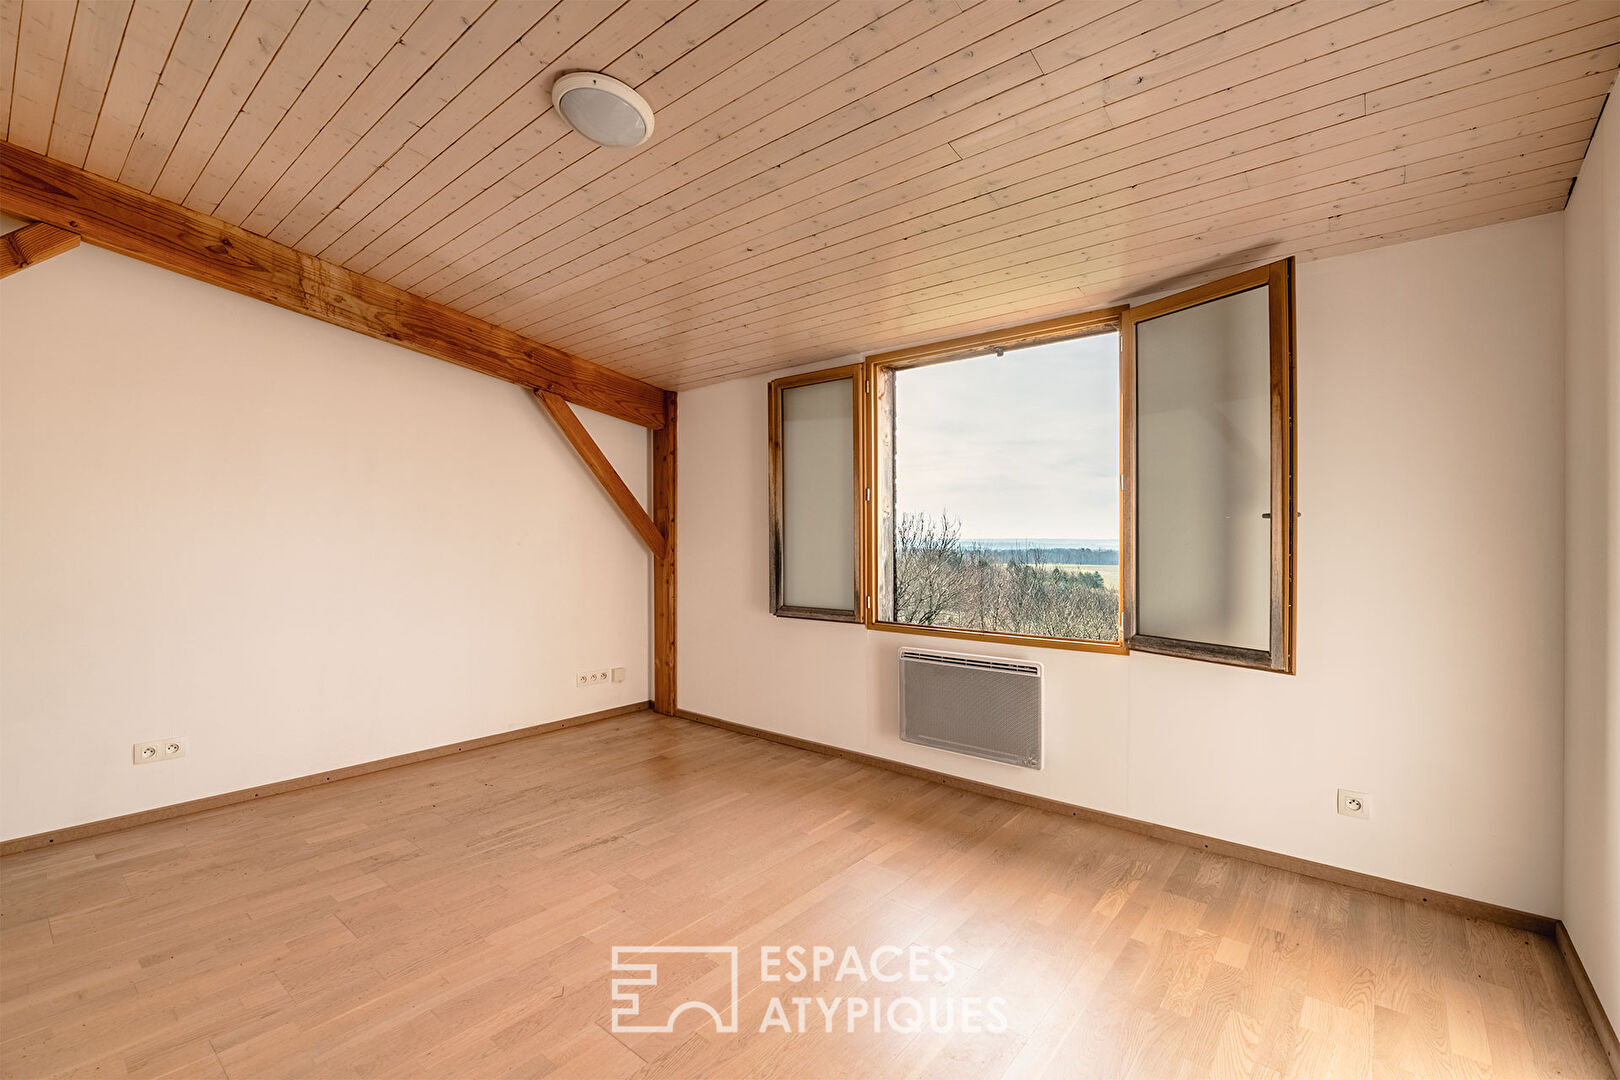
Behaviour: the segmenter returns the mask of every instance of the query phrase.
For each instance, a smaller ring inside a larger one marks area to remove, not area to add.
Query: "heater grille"
[[[901,738],[906,741],[994,761],[1036,769],[1042,768],[1042,671],[1041,664],[1000,658],[904,649],[900,650]]]

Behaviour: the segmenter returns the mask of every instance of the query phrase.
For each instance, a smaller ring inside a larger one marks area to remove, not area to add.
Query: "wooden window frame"
[[[863,492],[863,421],[865,368],[858,363],[776,379],[770,382],[768,390],[770,565],[770,597],[772,614],[780,617],[855,623],[862,623],[862,608],[868,593],[863,577],[862,542]],[[782,428],[782,399],[783,391],[848,378],[852,383],[852,431],[855,442],[852,485],[854,504],[854,577],[852,582],[851,607],[847,610],[784,604],[782,597],[783,546],[784,540],[784,471]]]
[[[919,347],[873,354],[865,358],[867,407],[863,411],[865,432],[861,440],[865,511],[861,516],[862,576],[865,583],[862,603],[867,629],[962,640],[1124,655],[1130,651],[1125,637],[1124,594],[1120,588],[1120,642],[1107,642],[901,623],[881,618],[875,592],[883,579],[880,564],[885,544],[884,500],[880,495],[886,474],[878,458],[884,445],[883,428],[892,415],[883,399],[892,397],[893,372],[982,355],[990,351],[1070,340],[1108,332],[1123,334],[1122,318],[1127,308],[1113,307],[943,341]],[[1134,441],[1134,419],[1125,409],[1124,381],[1126,369],[1122,346],[1120,360],[1121,467],[1128,442]],[[1121,530],[1121,585],[1127,573],[1124,534]],[[1121,529],[1124,525],[1125,499],[1120,497]]]
[[[1295,504],[1295,361],[1294,258],[1288,258],[1127,309],[1122,318],[1121,347],[1126,369],[1122,377],[1122,398],[1133,421],[1124,456],[1126,516],[1122,546],[1137,551],[1137,444],[1134,421],[1136,410],[1136,328],[1140,322],[1261,287],[1268,289],[1271,376],[1270,399],[1271,642],[1267,651],[1138,634],[1137,576],[1134,557],[1129,575],[1121,568],[1122,600],[1126,614],[1125,640],[1131,649],[1292,675],[1295,670],[1295,545],[1297,512]]]
[[[1292,675],[1295,671],[1296,539],[1295,326],[1294,259],[1290,257],[1133,307],[1118,306],[867,356],[862,362],[776,379],[769,384],[771,599],[773,615],[861,624],[869,630],[971,641],[1125,655],[1135,650]],[[876,594],[881,581],[885,531],[883,486],[892,476],[892,461],[883,469],[883,425],[891,422],[893,372],[986,354],[991,351],[1074,339],[1113,330],[1120,335],[1120,641],[1116,643],[911,624],[880,618]],[[1140,322],[1263,286],[1267,288],[1270,331],[1271,649],[1255,650],[1137,634],[1137,443],[1136,328]],[[789,606],[781,603],[783,496],[780,393],[785,389],[850,378],[854,397],[855,606],[853,611]]]

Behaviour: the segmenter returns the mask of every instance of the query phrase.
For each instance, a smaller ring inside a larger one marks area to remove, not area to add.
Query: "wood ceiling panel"
[[[1100,214],[1084,221],[1085,247],[1081,249],[1082,261],[1127,254],[1139,266],[1155,239],[1192,245],[1212,220],[1230,224],[1256,220],[1277,225],[1277,210],[1332,202],[1336,197],[1367,192],[1374,202],[1387,199],[1389,188],[1467,170],[1468,165],[1505,155],[1508,174],[1533,166],[1516,158],[1561,140],[1573,140],[1582,148],[1591,128],[1589,117],[1599,99],[1590,97],[1566,109],[1477,130],[1451,144],[1457,146],[1502,134],[1510,136],[1508,143],[1492,143],[1469,154],[1450,152],[1449,145],[1393,152],[1367,164],[1357,162],[1308,174],[1309,186],[1296,192],[1283,185],[1256,192],[1245,173],[1201,187],[1201,200],[1192,203],[1177,191],[1133,208],[1129,216]],[[908,305],[927,301],[933,289],[948,288],[958,279],[950,259],[932,262],[920,261],[901,276],[903,287],[882,294],[858,286],[827,289],[827,301],[812,312],[823,316],[818,331],[832,330],[840,316],[850,314],[852,297],[878,301],[898,295]],[[975,254],[976,266],[986,278],[1004,267],[1014,271],[1034,271],[1034,260],[1043,255],[1060,254],[1071,245],[1057,240],[1046,246],[1024,246],[1015,240],[1000,246],[1003,255],[988,247]],[[1580,118],[1572,124],[1540,131],[1534,125],[1573,116]],[[1416,163],[1426,167],[1416,172],[1401,163],[1425,153],[1441,154]],[[759,309],[745,313],[752,323],[760,321]],[[1159,227],[1151,231],[1138,227],[1146,219]],[[1515,140],[1528,127],[1537,134]],[[1471,178],[1463,176],[1448,182],[1465,183]]]
[[[1193,185],[1200,197],[1190,200],[1184,187],[1152,206],[1130,205],[1120,212],[1061,218],[1050,228],[1034,227],[1000,239],[976,234],[965,239],[928,244],[921,238],[858,254],[820,269],[824,276],[785,292],[734,290],[726,306],[699,320],[717,324],[737,317],[755,324],[772,321],[788,310],[817,320],[816,332],[829,332],[829,318],[854,316],[860,308],[891,302],[912,307],[928,301],[932,289],[959,283],[963,261],[970,261],[981,283],[1005,267],[1008,273],[1037,276],[1048,257],[1065,270],[1115,256],[1139,259],[1166,226],[1191,243],[1198,237],[1198,226],[1257,218],[1274,222],[1273,212],[1281,200],[1309,198],[1312,205],[1331,199],[1334,183],[1367,182],[1366,177],[1384,175],[1414,153],[1450,155],[1479,141],[1519,137],[1543,124],[1569,118],[1588,137],[1600,98],[1590,97],[1570,108],[1470,129],[1441,140],[1418,139],[1415,150],[1395,149],[1376,157],[1354,155],[1338,168],[1325,168],[1341,155],[1338,147],[1286,165],[1290,168],[1324,166],[1301,175],[1301,182],[1263,183],[1264,169],[1239,174],[1235,192],[1217,199],[1206,183]],[[733,346],[752,340],[733,331],[726,341]],[[1429,130],[1449,129],[1455,122],[1449,117]],[[709,338],[695,333],[691,339],[702,345]]]
[[[1135,293],[1154,285],[1153,273],[1172,274],[1187,249],[1209,256],[1235,250],[1246,252],[1250,261],[1263,261],[1285,238],[1296,241],[1321,229],[1345,228],[1359,220],[1354,213],[1389,206],[1391,197],[1411,197],[1405,186],[1393,192],[1403,177],[1400,168],[1330,184],[1289,200],[1251,196],[1248,192],[1209,202],[1207,210],[1150,232],[1120,226],[1097,228],[1086,248],[1075,250],[1060,240],[1028,252],[1012,242],[985,249],[972,298],[1014,304],[1030,302],[1054,281],[1075,289],[1119,288]],[[807,309],[819,322],[810,336],[842,333],[852,327],[894,320],[896,325],[916,321],[912,313],[920,307],[933,307],[937,321],[927,329],[950,325],[957,313],[951,302],[961,297],[957,273],[935,261],[905,269],[903,288],[847,293]],[[769,341],[778,348],[791,339],[776,330],[777,321],[770,310],[746,314],[753,328],[714,350],[716,356]],[[1476,180],[1460,171],[1444,173],[1441,201],[1496,193],[1467,191]],[[1566,189],[1580,163],[1567,160],[1559,177]],[[1556,131],[1563,138],[1576,128],[1589,136],[1591,126],[1584,121]],[[1525,182],[1551,179],[1523,172]],[[1103,269],[1088,269],[1101,260]]]
[[[367,94],[357,93],[321,135],[294,164],[244,223],[249,229],[283,241],[299,237],[336,202],[326,191],[359,171],[369,171],[394,151],[415,129],[424,125],[452,98],[535,26],[550,4],[511,0],[485,9],[436,59],[424,51],[418,63],[403,68],[394,84],[362,88]],[[459,17],[464,24],[472,17],[476,4]]]
[[[421,34],[413,35],[408,46],[406,38],[429,7],[428,0],[393,0],[385,4],[369,3],[262,143],[252,149],[252,157],[215,205],[193,206],[235,224],[246,217],[300,155],[311,146],[332,119],[364,83],[381,71],[380,82],[397,72],[401,58],[406,60],[421,47]],[[426,32],[445,31],[449,28],[442,17],[430,20]],[[387,71],[381,66],[391,55],[395,61]]]
[[[14,73],[8,141],[43,153],[49,142],[53,117],[74,21],[74,7],[49,0],[25,0],[22,9]]]
[[[122,181],[178,202],[220,142],[307,9],[306,4],[292,0],[253,0],[236,26],[217,63],[218,78],[210,78],[183,126],[182,134],[160,141],[169,148],[165,154],[152,154],[152,164],[143,165],[139,180],[132,179],[134,153]],[[161,155],[161,165],[154,169]]]
[[[812,247],[820,248],[829,240],[828,231],[856,218],[854,229],[865,231],[893,220],[905,223],[915,219],[935,223],[940,219],[921,216],[938,214],[956,202],[978,200],[977,206],[1009,204],[1022,197],[1010,186],[1040,174],[1060,178],[1122,141],[1136,140],[1152,149],[1160,160],[1173,160],[1169,153],[1185,147],[1165,147],[1163,138],[1189,120],[1212,115],[1208,110],[1187,117],[1172,113],[1156,117],[1153,124],[1124,128],[1116,135],[1101,137],[1113,124],[1093,84],[1085,91],[1091,94],[1091,111],[1070,118],[1062,128],[1031,132],[1029,138],[972,162],[952,163],[932,170],[900,191],[882,189],[882,173],[866,173],[858,185],[835,187],[830,195],[813,191],[808,183],[782,192],[790,197],[777,221],[790,216],[787,226],[791,235],[764,238],[759,229],[738,229],[720,241],[726,250],[707,259],[741,258],[749,251],[761,252],[745,270],[752,276],[763,259],[773,262],[784,244],[808,236]],[[675,254],[652,247],[659,256],[658,273],[675,272],[690,264],[692,248]],[[1265,100],[1272,113],[1285,113],[1294,106],[1289,99],[1300,88],[1292,86],[1267,92]],[[856,165],[881,164],[923,144],[916,142],[885,146],[883,157],[857,159]],[[879,204],[893,211],[883,223],[857,220]],[[971,116],[964,121],[954,118],[938,137],[949,137],[955,127],[972,125]],[[1243,101],[1227,99],[1215,113],[1230,115]],[[861,195],[862,199],[830,214],[826,211],[852,195]],[[747,208],[717,224],[724,228],[752,212]],[[952,220],[962,215],[961,207],[947,212]],[[630,269],[622,264],[608,269],[613,274]],[[812,214],[795,213],[799,206],[816,211]],[[1242,129],[1230,123],[1225,127],[1228,134]],[[1334,96],[1318,92],[1312,101]],[[902,223],[903,234],[917,229]],[[1360,101],[1350,107],[1360,116]],[[1102,63],[1126,62],[1122,57]],[[589,283],[587,277],[577,277],[581,284]],[[662,288],[662,281],[647,292]],[[973,155],[957,151],[964,159]],[[575,266],[576,275],[586,266]],[[706,231],[718,231],[711,224]]]
[[[882,223],[860,218],[840,235],[829,234],[824,216],[808,245],[812,262],[822,264],[845,252],[868,252],[877,263],[890,258],[888,244],[959,221],[968,206],[985,212],[992,226],[1009,223],[1016,228],[1024,216],[1067,205],[1101,209],[1166,190],[1191,190],[1230,174],[1238,165],[1254,166],[1308,154],[1361,133],[1390,133],[1398,139],[1427,134],[1430,129],[1403,134],[1401,126],[1432,110],[1449,111],[1459,104],[1447,95],[1427,100],[1429,104],[1371,122],[1363,121],[1365,90],[1412,68],[1410,60],[1365,70],[1359,79],[1335,80],[1304,94],[1296,85],[1273,97],[1269,90],[1259,109],[1225,113],[1212,127],[1176,127],[1185,119],[1172,112],[1152,115],[1143,122],[1098,132],[1066,149],[1039,154],[982,184],[948,190],[941,201],[918,202],[923,185],[912,184],[886,232]],[[752,247],[764,249],[736,274],[720,277],[709,295],[735,303],[742,299],[734,280],[747,281],[757,290],[787,274],[774,257],[786,246],[770,239],[733,237],[728,245],[732,253]],[[1287,123],[1254,130],[1245,125],[1322,99],[1342,101],[1344,116],[1332,105],[1328,117],[1305,115],[1299,135]],[[1499,44],[1504,36],[1493,33],[1460,49],[1455,42],[1436,47],[1450,56]],[[636,305],[619,305],[608,332],[629,335]],[[1207,163],[1215,167],[1174,179],[1163,176],[1168,167]],[[696,290],[687,287],[681,316],[712,316],[714,310],[692,306]],[[565,337],[571,336],[562,328],[541,323],[532,328]],[[1575,73],[1562,69],[1543,74],[1545,80],[1565,80]],[[946,167],[928,176],[925,184],[960,171]],[[997,157],[1018,159],[1020,150],[1010,146]],[[1522,84],[1502,90],[1516,99],[1523,94]],[[1201,197],[1182,196],[1184,206],[1198,207]],[[1469,87],[1473,93],[1490,90],[1490,82]],[[1039,135],[1033,139],[1045,151],[1049,142]],[[1531,30],[1538,33],[1553,28],[1544,22]],[[1363,90],[1361,100],[1342,97]],[[972,195],[953,206],[949,199]],[[688,278],[686,286],[708,284]],[[1084,183],[1075,171],[1086,169]]]
[[[1092,184],[1078,185],[1073,202],[1077,213],[1100,202],[1108,206],[1105,198],[1111,185],[1113,193],[1133,197],[1153,192],[1166,185],[1180,191],[1183,204],[1196,210],[1204,200],[1204,186],[1245,161],[1229,153],[1229,143],[1210,146],[1214,167],[1159,180],[1153,188],[1145,181],[1150,171],[1136,170],[1109,185],[1105,179],[1101,192]],[[869,296],[864,282],[839,276],[857,270],[859,259],[849,259],[822,275],[828,280],[799,287],[799,294],[810,306],[801,313],[808,319],[818,319],[823,313],[809,297],[819,293],[824,308],[829,295]],[[889,292],[905,291],[913,305],[925,300],[920,284],[910,273],[900,276],[903,263],[891,248],[866,249],[865,260],[875,276],[892,280]],[[1286,162],[1289,155],[1309,153],[1311,148],[1355,132],[1356,125],[1348,123],[1259,149],[1251,154],[1246,163],[1263,164],[1269,154]],[[679,317],[706,320],[712,325],[726,316],[750,317],[755,323],[774,315],[776,309],[755,304],[744,309],[738,306],[750,293],[765,292],[769,286],[739,289],[734,286],[725,289],[730,308],[695,312],[687,306]],[[954,253],[959,260],[950,275],[955,281],[963,278],[962,266],[971,265],[975,279],[986,273],[984,244],[999,237],[982,235],[957,242]],[[1001,241],[1011,263],[1023,264],[1035,242],[1033,232],[1022,232],[1015,212],[1007,241]],[[1469,116],[1410,131],[1397,131],[1391,138],[1398,140],[1427,137],[1477,118]],[[1580,66],[1572,75],[1592,66],[1611,72],[1616,53],[1606,52],[1579,59]],[[1096,239],[1088,230],[1082,241],[1078,234],[1093,222],[1075,217],[1063,230],[1076,237],[1074,244],[1082,246]],[[1111,304],[1134,290],[1126,289],[1118,295],[1077,294],[1076,302]],[[1124,213],[1134,229],[1151,226],[1153,222],[1126,209]],[[1369,154],[1380,140],[1376,136],[1362,143],[1356,150]],[[688,340],[699,347],[705,346],[705,333],[697,330]],[[1601,99],[1591,98],[1585,108],[1594,119]],[[726,336],[729,343],[741,341],[734,326]],[[609,330],[620,333],[624,312]],[[815,322],[818,332],[831,330],[825,322]],[[795,296],[777,297],[778,306]],[[1288,166],[1297,169],[1306,166],[1297,160]],[[1323,160],[1320,156],[1309,163],[1313,167]],[[1367,164],[1367,171],[1375,171],[1377,164]],[[625,348],[634,349],[633,340]]]
[[[307,5],[298,21],[221,138],[199,161],[177,152],[153,193],[197,210],[211,211],[218,205],[317,74],[334,54],[366,7],[365,0],[323,0]]]
[[[541,214],[548,220],[566,215],[572,207],[555,205],[561,192],[572,192],[604,172],[633,165],[619,155],[596,147],[571,132],[557,143],[563,154],[551,165],[560,165],[522,195],[458,235],[438,250],[419,238],[377,267],[375,273],[428,296],[461,276],[468,265],[482,265],[521,242]],[[656,108],[665,100],[674,103],[662,109],[665,142],[680,125],[682,95],[721,75],[732,64],[792,30],[822,5],[817,3],[761,4],[725,25],[695,47],[688,36],[666,43],[683,47],[679,63],[666,66],[638,85],[640,90]]]
[[[488,0],[0,0],[0,136],[647,380],[678,387],[1080,310],[1288,254],[1310,258],[1561,209],[1620,59],[1620,4],[1609,0]],[[560,72],[600,69],[635,86],[658,110],[655,138],[634,152],[597,148],[569,130],[549,106],[549,86]]]
[[[863,46],[902,42],[936,24],[937,3],[886,3],[845,4],[828,7],[782,34],[763,27],[764,44],[740,63],[726,69],[726,79],[701,81],[659,113],[678,129],[634,162],[617,168],[599,152],[546,181],[505,214],[538,208],[515,227],[499,231],[500,240],[473,256],[482,264],[477,275],[467,275],[463,264],[421,286],[426,289],[442,279],[445,301],[469,307],[489,298],[479,291],[503,280],[518,280],[507,272],[525,265],[531,253],[565,242],[565,237],[589,236],[589,244],[606,242],[603,227],[679,188],[696,188],[694,181],[725,156],[770,141],[782,126],[789,126],[800,102],[793,99],[796,84],[777,73],[798,71],[824,78],[837,74],[840,60],[853,67],[862,53],[850,48],[849,35],[859,35]]]
[[[413,141],[419,145],[411,157],[418,166],[430,160],[478,118],[527,83],[536,65],[535,41],[555,37],[557,23],[546,18],[552,3],[500,4],[491,8],[476,26],[420,81],[321,178],[277,224],[270,236],[288,244],[302,241],[318,226],[341,233],[341,220],[333,213],[344,200]],[[437,150],[428,144],[437,136]]]
[[[858,331],[918,335],[922,341],[946,337],[985,306],[1030,311],[1035,319],[1074,309],[1074,303],[1037,306],[1055,292],[1071,290],[1083,296],[1133,296],[1183,280],[1185,268],[1192,264],[1204,278],[1264,261],[1272,255],[1339,240],[1328,232],[1351,229],[1377,219],[1376,210],[1403,207],[1404,187],[1392,186],[1388,175],[1370,181],[1360,179],[1302,197],[1320,199],[1298,211],[1281,213],[1268,201],[1222,214],[1212,228],[1203,217],[1182,226],[1133,236],[1128,244],[1112,241],[1113,252],[1093,258],[1064,251],[1030,263],[1017,254],[989,260],[968,291],[948,272],[908,281],[907,293],[856,304],[831,304],[822,309],[814,331],[788,331],[766,315],[743,319],[736,339],[703,351],[704,362],[721,369],[765,348],[774,354],[797,355],[828,338],[838,339],[858,327]],[[1445,174],[1443,205],[1449,210],[1480,194],[1468,190],[1469,176]],[[1346,214],[1348,197],[1369,189],[1376,194],[1369,209]],[[1580,162],[1568,164],[1557,191],[1562,199]],[[1587,108],[1595,112],[1597,98]]]
[[[554,111],[543,105],[539,117],[488,157],[478,160],[472,169],[456,177],[346,263],[373,273],[401,273],[427,251],[458,236],[470,225],[510,202],[593,149],[572,132]],[[729,13],[718,3],[695,5],[664,23],[662,11],[645,4],[627,3],[566,53],[555,67],[610,71],[634,85],[648,74],[673,62],[696,36],[725,25]],[[464,165],[452,160],[452,170]]]
[[[0,0],[0,138],[9,138],[10,121],[13,93],[13,81],[15,73],[22,14],[22,0]]]
[[[466,278],[441,290],[446,303],[484,304],[496,294],[481,281],[534,283],[558,265],[576,258],[596,259],[604,249],[655,217],[671,230],[692,219],[693,207],[747,203],[799,176],[816,173],[823,184],[832,179],[827,170],[841,162],[891,150],[914,131],[964,108],[1004,108],[1005,91],[1038,78],[1039,67],[1012,31],[1021,30],[1033,42],[1057,31],[1049,18],[1026,18],[979,39],[976,34],[1008,21],[1014,7],[992,3],[972,10],[969,15],[988,9],[991,23],[953,20],[908,44],[925,56],[942,48],[941,31],[969,44],[939,62],[905,73],[905,65],[878,70],[864,64],[849,78],[826,83],[805,96],[697,152],[627,194],[631,208],[587,201],[578,216],[569,216],[498,263],[477,268],[472,291]],[[811,73],[821,73],[833,66],[819,56],[806,64]],[[779,137],[781,127],[801,124],[789,137]]]
[[[299,150],[283,172],[271,181],[261,197],[249,207],[251,196],[232,193],[220,207],[217,214],[261,235],[268,235],[282,215],[292,208],[300,194],[313,184],[366,132],[381,121],[392,107],[402,104],[408,111],[418,81],[445,62],[452,70],[460,58],[455,47],[489,8],[489,0],[433,0],[405,33],[365,75],[359,85],[324,124],[318,134]],[[519,1],[513,5],[526,16]]]
[[[219,0],[213,3],[190,5],[118,178],[122,182],[146,191],[151,189],[203,94],[237,28],[251,8],[246,0]],[[255,25],[248,32],[273,33],[269,22],[278,21],[277,12],[284,11],[296,16],[299,4],[278,5],[276,0],[258,0],[252,5]],[[220,83],[231,79],[234,73],[222,70]]]
[[[125,27],[114,67],[96,119],[83,165],[89,172],[115,179],[123,168],[187,12],[187,5],[163,0],[137,0]]]
[[[953,131],[973,131],[986,118],[1013,111],[1015,115],[1047,94],[1052,86],[1061,86],[1068,73],[1060,72],[1055,76],[1047,76],[1024,83],[1011,93],[999,95],[978,109],[954,110],[937,125],[910,128],[905,135],[886,140],[875,151],[853,155],[844,162],[857,169],[890,161],[903,161],[917,149],[948,140]],[[1100,55],[1118,57],[1123,50],[1136,55],[1156,55],[1156,50],[1146,42],[1157,40],[1155,35],[1145,35],[1150,26],[1142,25],[1139,17],[1134,25],[1107,27],[1122,20],[1104,20],[1088,28],[1092,42],[1098,46],[1113,40],[1110,30],[1123,30],[1126,39],[1119,48],[1106,50]],[[1186,34],[1190,25],[1203,28],[1192,33],[1219,33],[1229,25],[1209,20],[1214,16],[1237,17],[1243,6],[1223,4],[1172,22],[1164,29],[1179,28]],[[1158,16],[1175,12],[1170,4],[1144,8],[1139,6],[1117,14],[1133,14],[1143,10]],[[643,234],[636,238],[647,251],[657,250],[659,237]],[[1093,106],[1099,116],[1103,104],[1100,94],[1092,86]],[[592,264],[570,265],[570,274],[577,279],[580,271]],[[745,237],[741,250],[753,247],[753,237]],[[1268,5],[1251,5],[1246,12],[1251,15]],[[757,206],[758,199],[742,199],[746,205]],[[1122,58],[1098,62],[1113,64],[1124,62]],[[616,273],[626,268],[621,265],[606,272]],[[809,190],[802,193],[806,197],[815,197]],[[935,175],[943,174],[948,170],[941,168]],[[877,175],[881,174],[866,172],[863,177]],[[862,186],[871,187],[873,182],[868,181]],[[801,205],[796,198],[790,205]],[[1078,133],[1070,132],[1072,138],[1078,138]],[[1008,105],[1018,106],[1010,111]]]
[[[48,152],[52,156],[77,166],[84,162],[129,19],[134,6],[132,0],[115,0],[86,6],[77,10],[54,114]]]
[[[541,120],[549,113],[548,87],[556,72],[568,67],[605,68],[625,53],[626,43],[657,27],[646,7],[621,8],[605,21],[599,21],[600,5],[593,0],[565,0],[519,43],[521,50],[514,60],[519,83],[501,96],[508,84],[508,72],[492,68],[487,84],[475,83],[466,93],[473,103],[453,102],[298,242],[305,250],[320,250],[325,258],[367,266],[384,256],[372,253],[374,244],[387,251],[397,228],[401,243],[414,223],[404,220],[414,212],[431,215],[424,206],[437,195],[450,207],[478,194],[503,177],[539,145]],[[488,95],[501,99],[486,113],[476,103]],[[553,123],[548,137],[561,138],[562,125]]]

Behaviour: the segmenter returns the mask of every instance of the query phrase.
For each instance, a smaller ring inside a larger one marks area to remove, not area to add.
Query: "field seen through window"
[[[1110,642],[1119,641],[1120,406],[1118,334],[1112,332],[897,371],[894,388],[894,563],[890,582],[896,623]]]

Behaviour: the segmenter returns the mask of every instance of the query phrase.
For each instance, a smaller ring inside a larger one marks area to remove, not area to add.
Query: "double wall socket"
[[[187,752],[187,741],[183,738],[171,738],[153,742],[133,744],[132,751],[133,763],[139,765],[185,757]]]

